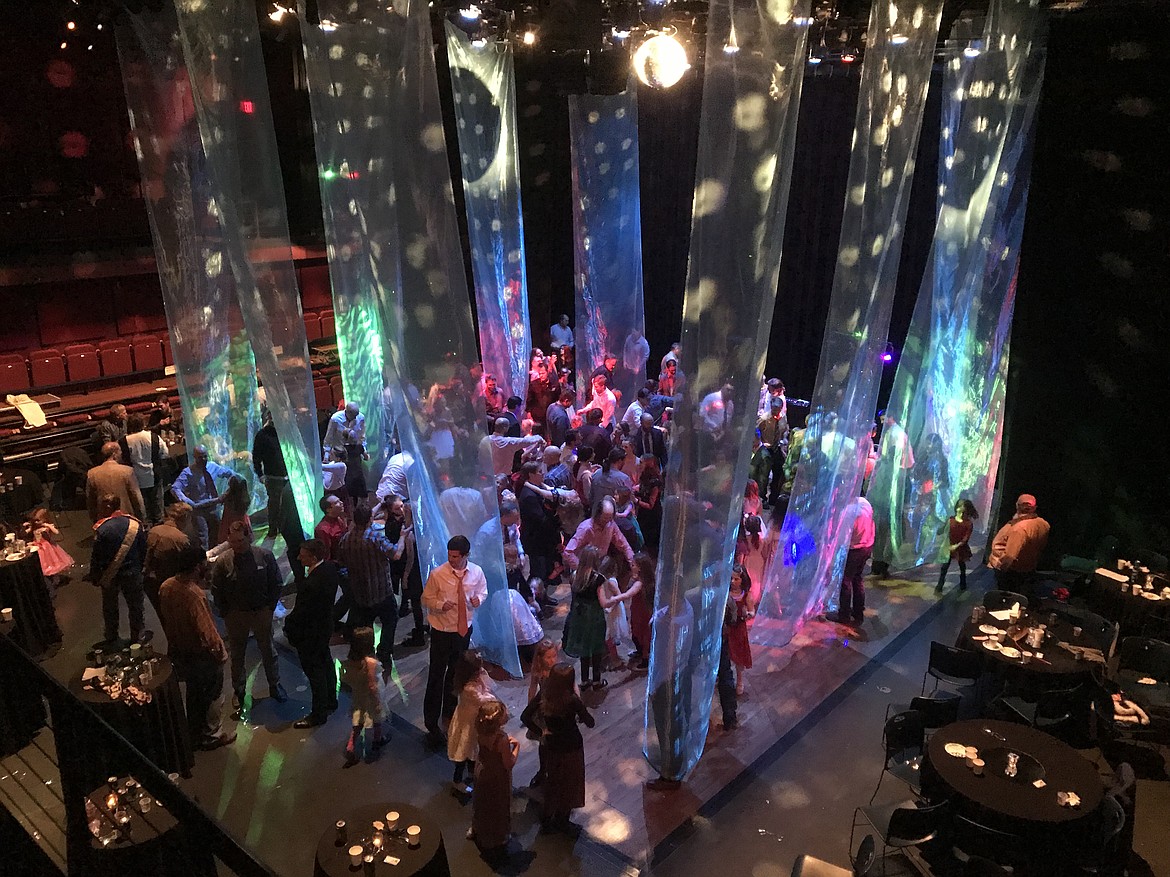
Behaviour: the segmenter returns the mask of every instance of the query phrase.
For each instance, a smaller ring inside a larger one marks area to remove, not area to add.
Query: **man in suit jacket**
[[[99,506],[101,497],[108,494],[119,498],[119,507],[123,512],[141,520],[145,519],[145,507],[143,498],[133,471],[129,466],[123,464],[119,444],[115,441],[109,441],[102,445],[101,452],[104,461],[99,465],[88,470],[86,481],[87,505],[91,519],[95,524],[103,515]]]
[[[634,453],[639,458],[650,453],[657,458],[661,467],[665,467],[667,454],[664,430],[653,425],[653,416],[648,413],[642,413],[639,428],[631,437],[631,442]]]
[[[327,558],[328,552],[321,540],[311,539],[302,543],[298,556],[308,571],[298,590],[296,604],[285,620],[285,635],[296,650],[300,663],[309,683],[312,701],[310,713],[293,724],[300,729],[314,728],[325,723],[329,714],[337,709],[335,668],[329,646],[333,630],[333,609],[340,582],[337,566]]]
[[[131,642],[146,643],[153,637],[153,633],[145,628],[144,599],[142,580],[142,568],[146,550],[146,538],[145,529],[137,518],[125,514],[121,509],[121,500],[115,494],[105,494],[97,501],[100,517],[94,527],[95,534],[91,555],[89,577],[101,588],[105,643],[119,643],[119,593],[125,600],[128,611]]]

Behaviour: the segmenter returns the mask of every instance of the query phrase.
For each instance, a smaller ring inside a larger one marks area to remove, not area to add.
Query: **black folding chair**
[[[842,868],[807,854],[799,856],[794,863],[790,877],[867,877],[875,859],[875,843],[873,835],[866,835],[862,840],[857,853],[851,863],[851,869]]]
[[[914,711],[907,711],[895,715],[886,721],[883,732],[884,763],[878,782],[869,801],[871,805],[887,772],[906,784],[917,795],[921,788],[921,764],[924,752],[925,737],[923,720],[920,714]]]
[[[882,843],[882,861],[884,874],[887,848],[894,848],[903,854],[915,869],[925,875],[931,873],[928,866],[914,848],[935,840],[946,830],[950,819],[950,803],[945,801],[927,807],[912,801],[906,801],[898,804],[874,807],[857,808],[854,813],[850,839],[850,849],[858,826],[864,822],[874,829]]]
[[[1003,697],[995,702],[1016,719],[1066,742],[1077,731],[1085,731],[1088,727],[1091,692],[1085,685],[1072,688],[1042,691],[1034,704],[1017,696]]]
[[[931,693],[937,692],[939,683],[960,687],[977,684],[983,672],[982,656],[976,652],[953,647],[932,640],[927,670],[924,674],[921,693],[925,694],[926,679],[931,676],[937,681]]]
[[[1029,599],[1024,595],[1010,591],[993,589],[984,594],[983,605],[988,611],[998,611],[1011,608],[1017,602],[1023,610],[1029,606]]]
[[[1127,670],[1149,676],[1164,682],[1170,682],[1170,643],[1146,637],[1131,636],[1122,639],[1118,652],[1118,672]]]
[[[998,865],[1018,868],[1027,864],[1029,858],[1026,845],[1020,836],[995,829],[963,816],[957,814],[953,820],[951,840],[952,851],[961,862],[973,858],[981,858],[992,861]]]
[[[1083,634],[1093,641],[1094,645],[1101,650],[1107,661],[1111,658],[1117,643],[1119,625],[1091,611],[1077,607],[1062,605],[1053,610],[1057,617],[1076,627],[1081,627]]]

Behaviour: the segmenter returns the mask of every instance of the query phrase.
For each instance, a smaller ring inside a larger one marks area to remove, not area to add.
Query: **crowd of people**
[[[575,345],[566,315],[550,328],[551,352],[533,351],[526,397],[504,394],[493,374],[452,363],[448,379],[413,397],[417,444],[397,447],[371,491],[364,414],[352,400],[330,415],[323,431],[321,516],[312,534],[303,533],[277,431],[270,417],[254,437],[250,464],[267,494],[267,538],[255,543],[248,481],[197,445],[168,488],[163,475],[158,425],[115,405],[98,430],[101,463],[87,471],[85,492],[95,534],[88,577],[101,587],[105,641],[119,641],[120,599],[128,607],[130,640],[148,641],[144,601],[149,599],[163,625],[175,670],[187,687],[188,720],[198,748],[222,747],[236,738],[223,719],[225,665],[238,721],[250,709],[245,653],[255,640],[271,699],[285,701],[273,629],[278,620],[307,680],[312,705],[295,727],[320,727],[339,706],[332,646],[349,644],[341,678],[349,692],[353,728],[344,749],[348,764],[373,755],[388,741],[386,691],[397,649],[430,647],[423,715],[429,745],[445,749],[453,765],[453,788],[475,803],[471,835],[486,850],[500,850],[508,834],[506,798],[520,744],[503,730],[509,714],[496,696],[473,636],[476,616],[490,596],[480,563],[502,549],[517,644],[531,687],[521,723],[539,744],[540,768],[532,783],[543,787],[546,828],[565,828],[570,811],[585,804],[582,725],[594,724],[579,692],[605,690],[607,671],[648,669],[672,414],[686,384],[676,342],[661,359],[654,379],[629,364],[647,359],[645,339],[632,332],[635,356],[606,355],[584,378],[584,396],[574,388]],[[753,662],[749,635],[767,566],[775,558],[804,431],[789,429],[785,385],[774,377],[761,385],[747,482],[724,621],[718,689],[724,729],[735,729],[737,700]],[[863,496],[849,512],[853,525],[839,600],[839,622],[857,626],[865,616],[864,570],[881,524]],[[992,548],[992,564],[1007,584],[1035,562],[1047,530],[1027,496]],[[445,561],[427,572],[416,539],[412,468],[427,464],[451,533]],[[939,590],[954,559],[964,589],[976,508],[962,499],[944,524],[950,547]],[[40,544],[47,582],[71,566],[51,517],[42,508],[28,518],[27,533]],[[703,433],[718,437],[731,427],[735,413],[730,386],[704,396],[694,413]],[[894,423],[882,438],[895,452],[883,469],[900,477],[915,464]],[[554,590],[567,583],[570,603],[559,643],[548,637],[543,624],[558,608]],[[284,538],[292,580],[286,583],[271,546]],[[411,634],[396,643],[398,622],[412,617]],[[883,457],[876,447],[866,479],[871,477]],[[290,584],[296,604],[283,611]]]

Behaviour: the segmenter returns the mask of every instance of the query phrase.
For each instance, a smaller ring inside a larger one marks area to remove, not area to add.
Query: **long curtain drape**
[[[327,32],[309,22],[300,29],[305,58],[340,361],[347,402],[356,402],[364,413],[369,460],[368,483],[376,483],[391,452],[392,413],[385,397],[384,331],[378,286],[397,277],[398,246],[392,208],[384,193],[392,186],[384,145],[389,119],[374,101],[384,73],[370,60],[383,51],[376,26],[332,17],[340,11],[325,3],[321,16],[336,23],[336,30]]]
[[[223,228],[223,269],[231,271],[267,406],[279,436],[302,528],[310,533],[319,514],[317,504],[322,488],[317,420],[306,336],[289,238],[286,208],[255,6],[244,0],[204,0],[177,3],[183,58],[193,86],[195,114],[206,155],[209,189]]]
[[[766,573],[761,612],[781,620],[780,639],[790,638],[803,619],[820,607],[842,573],[864,468],[871,446],[870,437],[891,310],[916,151],[942,7],[942,0],[896,0],[872,5],[855,128],[842,232],[813,404],[803,438],[792,497],[782,529],[780,549]]]
[[[627,405],[644,379],[649,346],[645,339],[642,266],[638,104],[636,84],[632,79],[625,91],[616,95],[570,95],[568,99],[572,166],[576,309],[575,328],[578,390],[584,391],[590,374],[609,353],[616,357],[615,381]]]
[[[348,183],[333,205],[352,213],[343,226],[351,237],[352,278],[376,299],[382,334],[387,404],[392,407],[407,473],[417,549],[424,579],[447,559],[447,542],[452,535],[464,535],[474,544],[471,561],[484,568],[490,597],[474,614],[473,640],[487,658],[517,676],[520,671],[507,584],[494,478],[481,465],[470,365],[476,360],[470,306],[459,241],[432,47],[429,12],[422,0],[406,0],[390,5],[372,0],[327,0],[318,4],[319,21],[305,24],[318,29],[320,47],[332,62],[328,79],[309,84],[330,94],[358,88],[363,101],[360,117],[337,111],[344,105],[334,100],[314,101],[315,125],[338,125],[339,143],[346,151]],[[359,125],[379,132],[373,136],[343,136]]]
[[[531,348],[516,118],[516,90],[511,43],[488,41],[474,45],[465,32],[446,22],[447,46],[462,172],[483,373],[494,375],[505,394],[526,398]]]
[[[117,26],[119,60],[167,317],[188,445],[206,445],[213,460],[229,467],[250,483],[254,509],[265,506],[265,490],[245,455],[234,452],[250,448],[260,422],[255,363],[242,322],[231,271],[224,256],[222,220],[210,192],[205,155],[196,122],[190,84],[182,58],[177,19],[172,8],[156,16],[128,15]]]
[[[665,493],[661,550],[658,567],[643,752],[664,777],[679,780],[694,767],[703,752],[720,655],[721,636],[759,384],[776,294],[785,213],[807,41],[808,3],[712,1],[708,22],[706,64],[689,261],[683,316],[681,367],[686,379],[676,396]]]
[[[936,561],[947,552],[946,521],[959,499],[970,499],[985,522],[991,509],[1002,421],[1015,276],[1027,199],[1031,134],[1043,76],[1042,13],[1026,0],[994,0],[983,39],[947,60],[939,178],[939,211],[935,239],[889,403],[889,416],[904,429],[915,461],[901,473],[882,458],[868,496],[879,517],[887,521],[874,548],[874,558],[901,568]]]

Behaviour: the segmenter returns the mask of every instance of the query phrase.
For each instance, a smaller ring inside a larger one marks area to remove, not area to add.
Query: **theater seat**
[[[98,379],[102,376],[97,348],[90,344],[77,344],[68,346],[64,350],[68,374],[68,379],[71,383]]]
[[[336,335],[334,311],[330,309],[320,311],[320,321],[321,333],[320,337],[325,338],[333,337]]]
[[[153,406],[153,402],[144,400],[128,403],[126,406],[128,413],[143,413],[150,410]]]
[[[29,359],[33,387],[40,387],[57,385],[66,383],[65,361],[60,350],[52,348],[31,352]]]
[[[87,413],[74,413],[55,418],[55,422],[60,426],[74,425],[89,422],[92,417]]]
[[[164,362],[165,366],[170,366],[174,364],[170,337],[169,333],[161,337]]]
[[[19,354],[0,355],[0,388],[4,393],[24,390],[30,388],[29,366],[27,360]]]
[[[135,369],[140,372],[162,370],[165,364],[162,344],[157,336],[142,335],[133,337],[132,341]]]
[[[328,383],[322,380],[316,380],[313,385],[315,402],[318,411],[332,412],[334,405],[332,397],[332,391]]]
[[[310,312],[303,315],[307,340],[311,341],[321,338],[321,334],[320,316],[316,313]]]
[[[108,376],[131,374],[135,371],[131,350],[131,343],[125,339],[115,339],[101,342],[99,343],[99,351],[103,375]]]
[[[330,381],[330,387],[332,391],[333,401],[332,408],[339,408],[344,400],[344,388],[342,379],[340,375],[333,377]]]

